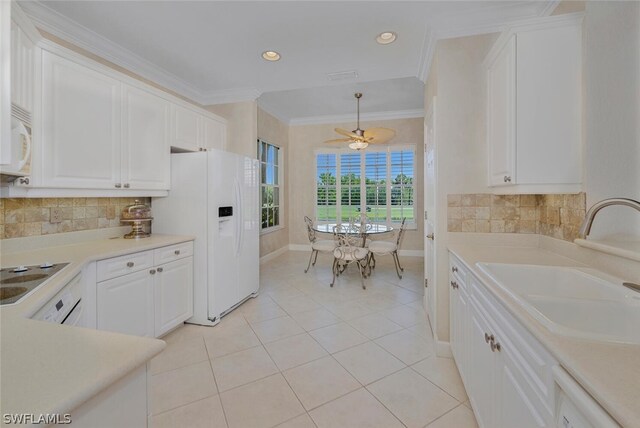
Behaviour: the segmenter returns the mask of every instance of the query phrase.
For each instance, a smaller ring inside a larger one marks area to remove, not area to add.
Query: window
[[[258,139],[258,158],[260,162],[261,178],[261,227],[263,231],[273,228],[279,227],[281,223],[281,214],[280,207],[282,202],[281,187],[281,175],[282,161],[279,147]]]
[[[316,152],[316,190],[317,194],[316,213],[317,221],[327,223],[336,222],[346,222],[351,218],[358,217],[365,211],[371,222],[387,224],[398,223],[405,217],[408,224],[415,223],[415,208],[414,204],[415,186],[415,147],[411,146],[397,147],[384,149],[371,149],[361,152],[338,150],[324,150]]]

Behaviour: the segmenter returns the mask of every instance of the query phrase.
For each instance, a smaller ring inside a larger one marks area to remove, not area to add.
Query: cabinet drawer
[[[153,265],[153,251],[149,250],[104,260],[97,262],[97,280],[98,282],[106,280],[144,269],[151,268]]]
[[[465,287],[467,279],[467,271],[463,264],[454,256],[450,254],[450,276],[455,277],[458,283],[462,283],[462,286]]]
[[[193,255],[193,241],[186,242],[161,248],[154,250],[154,261],[155,265],[158,265],[170,262]]]

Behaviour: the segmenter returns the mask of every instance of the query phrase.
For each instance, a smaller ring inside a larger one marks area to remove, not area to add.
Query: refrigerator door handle
[[[237,211],[235,215],[236,219],[236,258],[240,255],[242,239],[242,219],[243,215],[242,210],[243,210],[242,203],[242,198],[241,187],[237,179],[234,180],[236,195],[236,211]]]

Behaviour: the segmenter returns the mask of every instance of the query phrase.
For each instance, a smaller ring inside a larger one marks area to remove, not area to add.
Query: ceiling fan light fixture
[[[275,51],[266,51],[262,53],[262,58],[268,61],[278,61],[281,57],[279,53]]]
[[[357,150],[361,150],[366,148],[367,146],[368,148],[368,144],[367,142],[357,141],[353,141],[348,145],[350,149]]]
[[[397,39],[397,35],[395,32],[391,32],[387,31],[388,32],[383,32],[379,34],[376,38],[377,43],[385,45],[385,44],[389,44],[393,42]]]

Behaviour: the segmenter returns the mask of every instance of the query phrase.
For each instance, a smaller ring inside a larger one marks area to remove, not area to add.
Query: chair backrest
[[[353,255],[361,246],[362,241],[361,238],[362,234],[355,232],[360,230],[360,225],[356,224],[350,220],[349,225],[336,225],[334,228],[334,238],[337,244],[334,252],[334,256],[339,259],[343,259],[348,255]]]
[[[399,248],[400,246],[401,241],[404,234],[405,230],[406,217],[403,217],[400,228],[398,234],[396,242],[396,247]]]
[[[310,243],[314,243],[317,240],[315,228],[314,230],[313,226],[313,221],[307,216],[305,216],[304,219],[307,228],[308,236]]]

